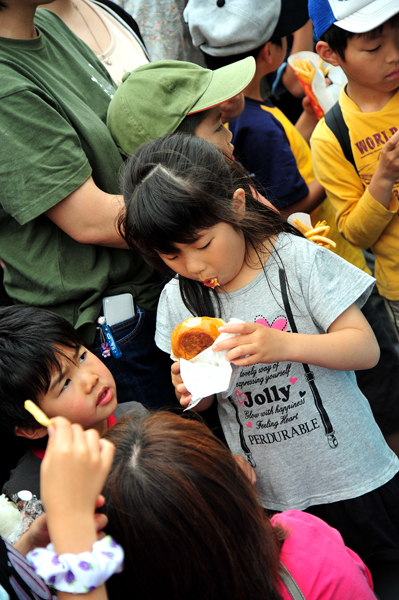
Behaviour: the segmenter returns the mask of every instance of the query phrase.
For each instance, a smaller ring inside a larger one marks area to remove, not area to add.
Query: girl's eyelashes
[[[170,256],[160,255],[160,258],[165,261],[172,261],[176,259],[178,257],[176,256]]]
[[[197,249],[202,250],[203,250],[207,248],[210,244],[212,240],[211,239],[208,243],[203,246]]]

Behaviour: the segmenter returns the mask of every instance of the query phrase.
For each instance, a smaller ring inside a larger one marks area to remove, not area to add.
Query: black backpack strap
[[[337,139],[341,147],[345,157],[355,168],[357,170],[352,150],[349,134],[349,130],[343,117],[342,111],[338,101],[326,114],[325,117],[325,122]]]

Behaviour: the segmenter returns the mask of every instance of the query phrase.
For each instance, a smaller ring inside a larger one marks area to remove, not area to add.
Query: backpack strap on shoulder
[[[357,170],[352,150],[349,134],[349,130],[345,122],[338,100],[335,105],[325,114],[325,121],[327,125],[334,134],[338,141],[341,147],[345,157],[355,168]]]

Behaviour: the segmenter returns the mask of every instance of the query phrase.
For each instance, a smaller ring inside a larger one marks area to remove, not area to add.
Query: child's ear
[[[269,41],[264,44],[264,45],[261,49],[258,55],[258,59],[259,58],[268,64],[271,64],[273,60],[272,53],[272,43]]]
[[[239,188],[234,192],[233,197],[233,205],[237,212],[242,213],[242,216],[244,216],[245,210],[245,205],[246,201],[245,197],[245,193],[244,189],[240,188]]]
[[[23,427],[15,426],[15,435],[20,437],[24,437],[30,439],[37,439],[45,437],[47,434],[47,428],[42,426],[37,428],[29,427]]]
[[[319,55],[322,59],[324,61],[334,66],[341,66],[342,60],[336,52],[333,52],[327,42],[323,41],[319,41],[316,45],[316,50]]]

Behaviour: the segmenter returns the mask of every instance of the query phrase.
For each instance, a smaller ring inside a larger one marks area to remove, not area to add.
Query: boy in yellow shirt
[[[336,213],[336,220],[340,232],[354,246],[372,250],[375,256],[375,272],[378,290],[385,300],[399,338],[399,131],[399,5],[391,0],[309,0],[309,12],[320,40],[316,46],[317,53],[328,63],[341,66],[348,78],[348,85],[340,92],[339,105],[347,128],[355,166],[345,156],[341,145],[324,120],[320,121],[311,138],[313,164],[316,176],[325,189]]]

